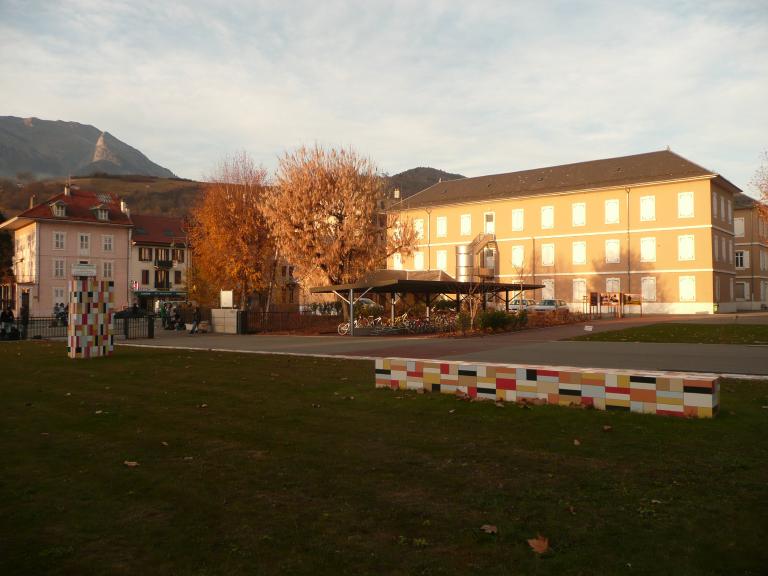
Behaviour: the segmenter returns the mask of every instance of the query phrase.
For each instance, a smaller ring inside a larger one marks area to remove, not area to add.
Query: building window
[[[678,238],[678,261],[690,261],[695,260],[695,241],[693,235],[680,235]]]
[[[696,280],[695,276],[679,276],[679,300],[682,302],[696,302]]]
[[[185,259],[185,253],[184,249],[173,249],[172,252],[172,258],[174,262],[180,263],[184,263]]]
[[[65,240],[66,236],[64,232],[54,232],[54,250],[65,250]]]
[[[486,212],[484,215],[484,234],[495,234],[495,213],[491,212]]]
[[[729,248],[728,252],[729,262],[732,263],[734,262],[734,244],[732,239],[728,239]]]
[[[141,284],[145,286],[148,286],[150,282],[150,271],[145,269],[141,271]]]
[[[554,279],[542,279],[541,283],[542,283],[543,287],[542,292],[542,299],[555,299],[555,286]]]
[[[113,235],[102,235],[102,248],[104,252],[113,252]]]
[[[586,203],[572,203],[572,226],[577,227],[586,226]]]
[[[520,208],[521,209],[512,209],[512,231],[524,231],[524,209]]]
[[[610,239],[605,241],[605,263],[620,263],[620,240],[616,239]]]
[[[171,260],[170,255],[170,250],[167,248],[156,248],[156,261],[163,261],[167,262]]]
[[[65,289],[60,287],[53,287],[53,301],[55,305],[61,304],[65,304],[66,302]]]
[[[742,217],[734,218],[734,235],[737,237],[744,237],[745,231],[745,219]]]
[[[541,244],[541,252],[542,266],[554,266],[555,254],[555,245],[551,243],[549,244]]]
[[[447,236],[447,217],[443,216],[438,216],[436,219],[436,237],[441,238]]]
[[[715,280],[715,301],[720,303],[721,297],[720,277],[716,275]]]
[[[53,276],[56,278],[65,278],[65,259],[55,259],[54,261]]]
[[[694,192],[680,192],[678,195],[678,218],[694,218]]]
[[[155,288],[162,290],[170,290],[169,277],[168,270],[163,269],[155,270]]]
[[[107,279],[111,279],[113,274],[113,263],[110,261],[104,261],[103,264],[103,278]]]
[[[402,256],[399,252],[393,254],[393,269],[397,270],[401,270],[402,268]]]
[[[606,292],[611,293],[620,293],[621,289],[620,285],[621,283],[620,278],[606,278]]]
[[[714,255],[714,259],[715,261],[719,261],[719,242],[717,237],[715,236],[713,239]]]
[[[65,217],[66,215],[66,205],[59,203],[53,205],[53,210],[54,216],[59,217]]]
[[[517,269],[523,268],[524,264],[524,246],[520,245],[512,246],[511,259],[512,266]]]
[[[572,264],[586,264],[586,241],[577,241],[572,243]]]
[[[180,270],[176,270],[175,272],[174,270],[174,283],[178,285],[178,284],[182,284],[182,273]]]
[[[729,223],[733,221],[732,206],[732,202],[729,198],[729,200],[727,200],[727,211],[728,221]]]
[[[717,219],[718,217],[718,196],[716,192],[712,192],[712,206],[713,218]]]
[[[418,252],[414,252],[414,270],[424,270],[424,253],[420,251],[416,251]]]
[[[620,204],[618,199],[609,199],[605,201],[605,224],[615,224],[620,223],[620,219],[619,208]]]
[[[471,236],[471,214],[462,214],[460,218],[460,232],[461,236]]]
[[[424,237],[424,219],[414,219],[413,223],[414,225],[414,229],[415,235],[417,240],[422,240]]]
[[[641,238],[640,243],[640,262],[656,262],[656,239],[653,237],[647,237],[645,238]]]
[[[642,301],[656,302],[656,277],[641,277],[641,283]]]
[[[655,221],[655,196],[644,196],[640,198],[640,221]]]
[[[725,198],[724,196],[720,196],[720,216],[722,220],[726,220]]]
[[[96,210],[97,215],[97,219],[101,221],[105,221],[108,220],[108,210],[106,209],[100,208]]]
[[[748,253],[742,250],[735,250],[735,267],[740,269],[747,268],[749,264],[748,263]]]
[[[79,254],[90,254],[90,234],[81,233],[79,236]]]
[[[152,261],[152,247],[139,247],[139,260],[145,262]]]
[[[554,228],[554,206],[543,206],[541,209],[541,229],[550,229]]]
[[[437,269],[443,271],[447,271],[447,250],[436,250],[436,261]]]
[[[586,292],[586,279],[574,279],[572,284],[573,286],[573,302],[577,303],[581,303],[585,302]]]

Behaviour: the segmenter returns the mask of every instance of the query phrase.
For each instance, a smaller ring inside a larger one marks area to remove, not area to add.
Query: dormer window
[[[65,217],[66,215],[66,205],[63,203],[56,203],[54,204],[53,205],[53,212],[54,216],[59,217]]]
[[[109,220],[108,219],[108,210],[101,208],[97,210],[97,219],[103,221]]]

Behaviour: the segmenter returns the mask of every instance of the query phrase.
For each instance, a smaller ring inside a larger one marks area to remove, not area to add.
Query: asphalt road
[[[397,357],[463,360],[483,362],[581,367],[687,371],[738,374],[768,375],[768,346],[696,344],[675,344],[567,341],[561,339],[584,333],[584,324],[566,326],[479,337],[359,337],[272,335],[195,335],[161,332],[155,340],[131,341],[136,344],[203,349],[217,349],[250,352],[334,355],[364,357],[393,356]],[[592,324],[594,332],[599,332],[658,322],[681,321],[680,318],[659,317],[599,321]],[[682,320],[709,323],[733,322],[733,316],[688,317]],[[768,314],[740,315],[738,322],[768,324]]]

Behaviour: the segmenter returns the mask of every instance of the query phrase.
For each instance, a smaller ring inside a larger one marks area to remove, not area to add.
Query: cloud
[[[667,146],[745,187],[766,145],[763,134],[768,118],[763,100],[768,84],[768,13],[763,2],[700,3],[532,2],[366,2],[290,2],[167,3],[79,0],[59,3],[5,2],[0,9],[0,74],[7,114],[76,120],[107,130],[183,176],[195,178],[209,171],[223,154],[245,148],[270,168],[281,151],[309,141],[352,146],[374,158],[384,171],[395,172],[418,165],[430,165],[472,176],[660,149]]]

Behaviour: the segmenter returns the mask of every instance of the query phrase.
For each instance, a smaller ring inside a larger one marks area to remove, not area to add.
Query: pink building
[[[30,316],[52,316],[55,304],[68,303],[67,282],[72,276],[72,267],[79,264],[95,265],[97,279],[114,280],[115,311],[129,305],[130,289],[128,271],[130,256],[130,234],[132,223],[127,207],[111,194],[96,193],[65,186],[64,191],[45,202],[32,206],[17,216],[0,224],[0,230],[13,231],[15,244],[13,261],[17,287],[16,294],[16,314],[25,303],[28,307]]]

